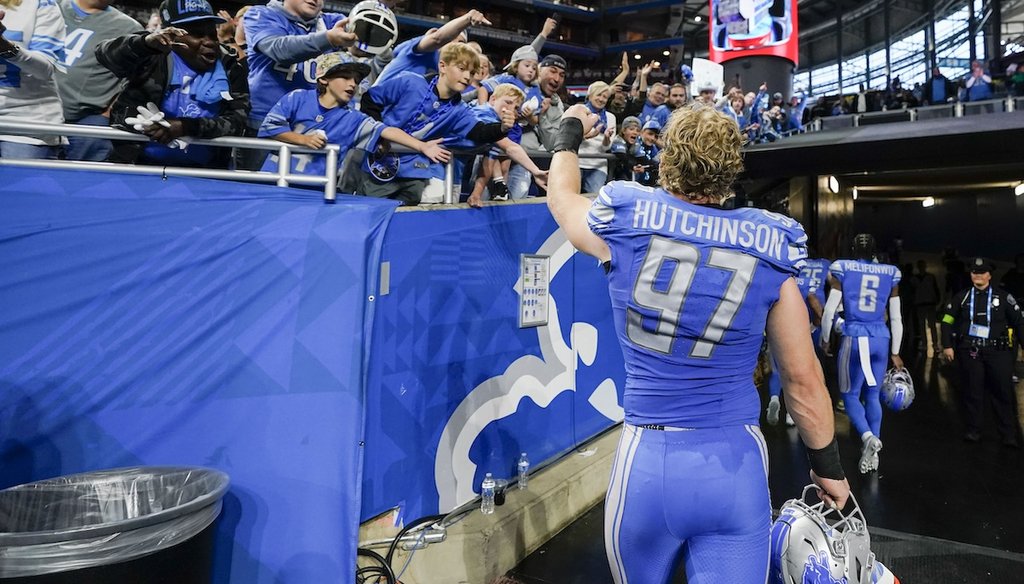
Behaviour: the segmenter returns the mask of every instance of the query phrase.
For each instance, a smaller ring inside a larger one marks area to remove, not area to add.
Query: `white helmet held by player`
[[[914,385],[909,372],[906,368],[892,368],[887,371],[881,387],[881,400],[886,406],[895,411],[902,411],[909,407],[913,401],[915,396]]]
[[[823,501],[809,506],[805,501],[809,493],[818,488],[812,484],[805,487],[800,498],[786,501],[771,529],[771,561],[769,581],[773,584],[900,584],[897,578],[876,559],[870,548],[870,538],[863,515],[852,493],[850,499],[854,508],[846,517],[838,510],[829,508],[826,512]],[[830,525],[828,521],[830,517],[838,521]]]
[[[354,6],[348,16],[347,31],[355,33],[358,39],[354,47],[368,54],[377,55],[386,51],[392,47],[398,38],[398,25],[394,14],[387,6],[376,0],[364,0]]]

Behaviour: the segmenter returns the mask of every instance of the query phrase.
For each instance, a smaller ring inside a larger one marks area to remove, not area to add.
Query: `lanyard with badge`
[[[974,320],[976,316],[975,311],[975,300],[976,292],[972,291],[969,309],[971,316],[971,323],[968,331],[969,336],[981,339],[989,339],[991,320],[992,294],[992,288],[989,287],[987,296],[986,317],[986,326],[975,324]]]

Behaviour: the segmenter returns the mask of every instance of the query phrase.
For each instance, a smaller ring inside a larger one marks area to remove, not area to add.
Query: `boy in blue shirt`
[[[351,46],[358,40],[355,34],[344,29],[347,23],[343,14],[322,12],[323,0],[271,0],[264,6],[254,6],[245,13],[242,21],[247,47],[248,82],[252,98],[252,106],[248,120],[246,136],[255,136],[267,113],[284,95],[296,89],[315,89],[315,58],[319,55]],[[264,159],[265,151],[242,149],[236,156],[237,167],[245,169],[257,169]]]
[[[478,120],[471,109],[463,103],[461,93],[468,85],[479,64],[479,54],[464,43],[455,42],[447,45],[441,50],[437,76],[427,78],[410,72],[404,72],[372,87],[361,99],[361,111],[387,125],[399,128],[418,139],[426,141],[438,138],[456,139],[465,138],[480,144],[493,143],[502,139],[515,122],[515,112],[509,111],[501,112],[500,122],[485,123]],[[347,189],[359,194],[396,199],[408,205],[418,205],[429,184],[433,190],[443,190],[443,181],[433,177],[443,176],[443,170],[421,154],[393,154],[386,151],[367,154],[362,165],[362,172],[350,173]]]
[[[511,134],[494,143],[496,147],[481,157],[478,175],[474,183],[474,188],[467,202],[472,207],[481,208],[482,196],[490,181],[489,195],[492,201],[508,200],[508,192],[505,180],[507,173],[507,164],[510,158],[514,159],[530,173],[541,187],[547,186],[545,180],[547,173],[538,168]],[[485,122],[499,122],[503,111],[518,111],[522,105],[525,95],[520,88],[512,84],[501,84],[496,86],[487,103],[472,109],[478,120]]]
[[[836,261],[831,264],[828,278],[830,290],[822,319],[821,343],[824,348],[828,346],[834,315],[841,304],[844,312],[843,336],[838,359],[840,390],[847,415],[862,440],[862,455],[859,462],[859,471],[864,474],[878,470],[878,453],[882,448],[880,429],[882,418],[880,389],[890,358],[895,368],[903,368],[903,363],[899,355],[903,331],[898,285],[901,279],[901,272],[896,266],[874,262],[875,242],[870,234],[859,234],[854,238],[853,251],[854,259]]]
[[[425,142],[415,139],[399,129],[386,126],[364,114],[349,108],[360,83],[370,72],[369,65],[348,61],[339,53],[329,53],[316,59],[317,85],[315,90],[295,90],[284,96],[269,112],[259,131],[259,137],[270,137],[287,143],[318,149],[329,143],[340,145],[339,162],[352,147],[367,151],[375,149],[380,137],[416,150],[434,162],[447,162],[451,154],[440,146],[441,139]],[[326,157],[321,155],[298,154],[292,157],[291,172],[322,176],[326,171]],[[278,155],[269,155],[261,170],[276,172],[279,164]]]

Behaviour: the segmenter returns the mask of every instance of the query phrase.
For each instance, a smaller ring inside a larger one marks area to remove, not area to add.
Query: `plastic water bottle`
[[[526,452],[522,452],[517,463],[517,482],[519,490],[525,490],[527,487],[529,478],[528,473],[530,465]]]
[[[493,514],[495,509],[495,491],[496,483],[491,473],[486,473],[481,486],[481,512],[484,514]]]

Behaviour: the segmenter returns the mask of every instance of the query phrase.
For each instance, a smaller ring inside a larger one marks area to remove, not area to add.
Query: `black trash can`
[[[221,510],[221,500],[228,487],[228,475],[216,470],[192,467],[134,467],[77,474],[21,485],[0,491],[0,582],[11,584],[209,584],[212,578],[214,523]]]

